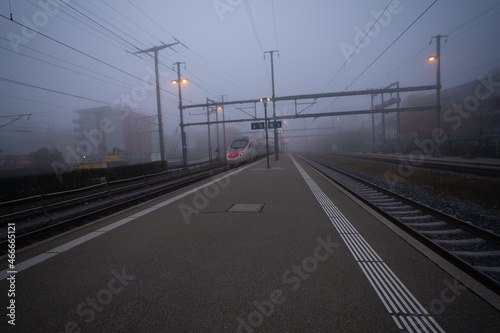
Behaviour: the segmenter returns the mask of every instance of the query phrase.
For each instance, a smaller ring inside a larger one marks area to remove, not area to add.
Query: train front
[[[249,137],[238,137],[233,141],[231,145],[228,149],[226,155],[226,159],[228,164],[233,165],[239,164],[247,160],[245,154],[250,142]]]

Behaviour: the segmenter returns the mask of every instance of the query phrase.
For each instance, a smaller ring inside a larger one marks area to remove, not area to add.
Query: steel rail
[[[148,198],[153,198],[176,189],[182,188],[227,170],[228,166],[217,166],[211,168],[205,169],[195,172],[184,172],[178,177],[163,177],[138,184],[128,185],[107,191],[102,191],[98,193],[73,199],[51,204],[50,211],[54,215],[69,207],[82,208],[81,204],[82,200],[91,198],[97,200],[109,197],[112,199],[112,203],[97,204],[92,208],[83,209],[78,212],[67,213],[61,218],[54,222],[49,215],[49,219],[53,222],[46,226],[39,227],[34,230],[23,232],[19,232],[16,236],[16,243],[17,247],[23,247],[46,237],[46,235],[60,232],[60,230],[66,230],[81,225],[98,216],[108,215],[108,214],[141,202]],[[15,223],[16,219],[12,214],[8,214],[11,219],[5,222]],[[20,219],[27,219],[26,215],[20,213],[17,218]],[[42,214],[48,214],[47,210],[36,213],[38,217]],[[0,245],[6,243],[8,239],[1,239]],[[122,195],[122,199],[117,197],[118,194]],[[138,193],[141,188],[143,193]],[[35,207],[39,210],[43,207]]]
[[[377,185],[338,169],[331,165],[322,161],[301,155],[299,155],[302,160],[352,194],[406,232],[444,258],[462,270],[482,283],[497,294],[500,295],[500,282],[453,253],[438,244],[428,237],[406,224],[400,221],[378,205],[371,202],[366,199],[354,190],[334,179],[331,173],[332,171],[338,173],[395,199],[404,202],[408,205],[424,211],[440,220],[454,225],[459,228],[467,231],[474,235],[487,240],[496,245],[500,244],[500,235],[493,233],[449,215],[417,202],[411,199],[380,187]]]
[[[449,161],[438,161],[426,159],[427,157],[425,154],[417,155],[412,159],[403,156],[393,157],[385,155],[384,157],[367,155],[366,156],[355,154],[341,154],[337,156],[374,161],[396,164],[407,163],[413,167],[420,168],[427,168],[435,170],[449,171],[454,172],[472,174],[480,176],[495,177],[500,177],[500,165],[496,167],[490,164],[478,164],[474,165]]]

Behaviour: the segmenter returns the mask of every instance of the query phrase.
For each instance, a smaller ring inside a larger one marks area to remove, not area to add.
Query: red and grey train
[[[241,164],[246,162],[250,162],[258,158],[266,155],[266,143],[264,139],[259,139],[244,136],[234,139],[227,151],[226,156],[227,163],[231,165],[236,165]],[[269,144],[269,152],[270,154],[274,152],[274,146]]]

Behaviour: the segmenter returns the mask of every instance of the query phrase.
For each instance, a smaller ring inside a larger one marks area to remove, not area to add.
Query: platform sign
[[[259,129],[264,129],[265,127],[265,123],[263,122],[259,122],[257,123],[251,123],[251,128],[252,130]]]
[[[272,122],[274,121],[269,121],[268,124],[268,128],[281,128],[282,126],[282,121],[278,121]]]

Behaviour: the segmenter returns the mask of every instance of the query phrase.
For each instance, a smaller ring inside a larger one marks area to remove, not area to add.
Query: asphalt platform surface
[[[468,287],[474,283],[455,274],[409,241],[402,234],[387,226],[381,218],[358,203],[324,178],[294,155],[285,154],[268,169],[265,159],[224,173],[25,249],[17,251],[13,268],[1,272],[0,289],[4,314],[0,328],[2,332],[404,332],[499,332],[500,314],[496,296],[479,287],[480,293]],[[2,270],[9,266],[8,257],[2,257]]]

